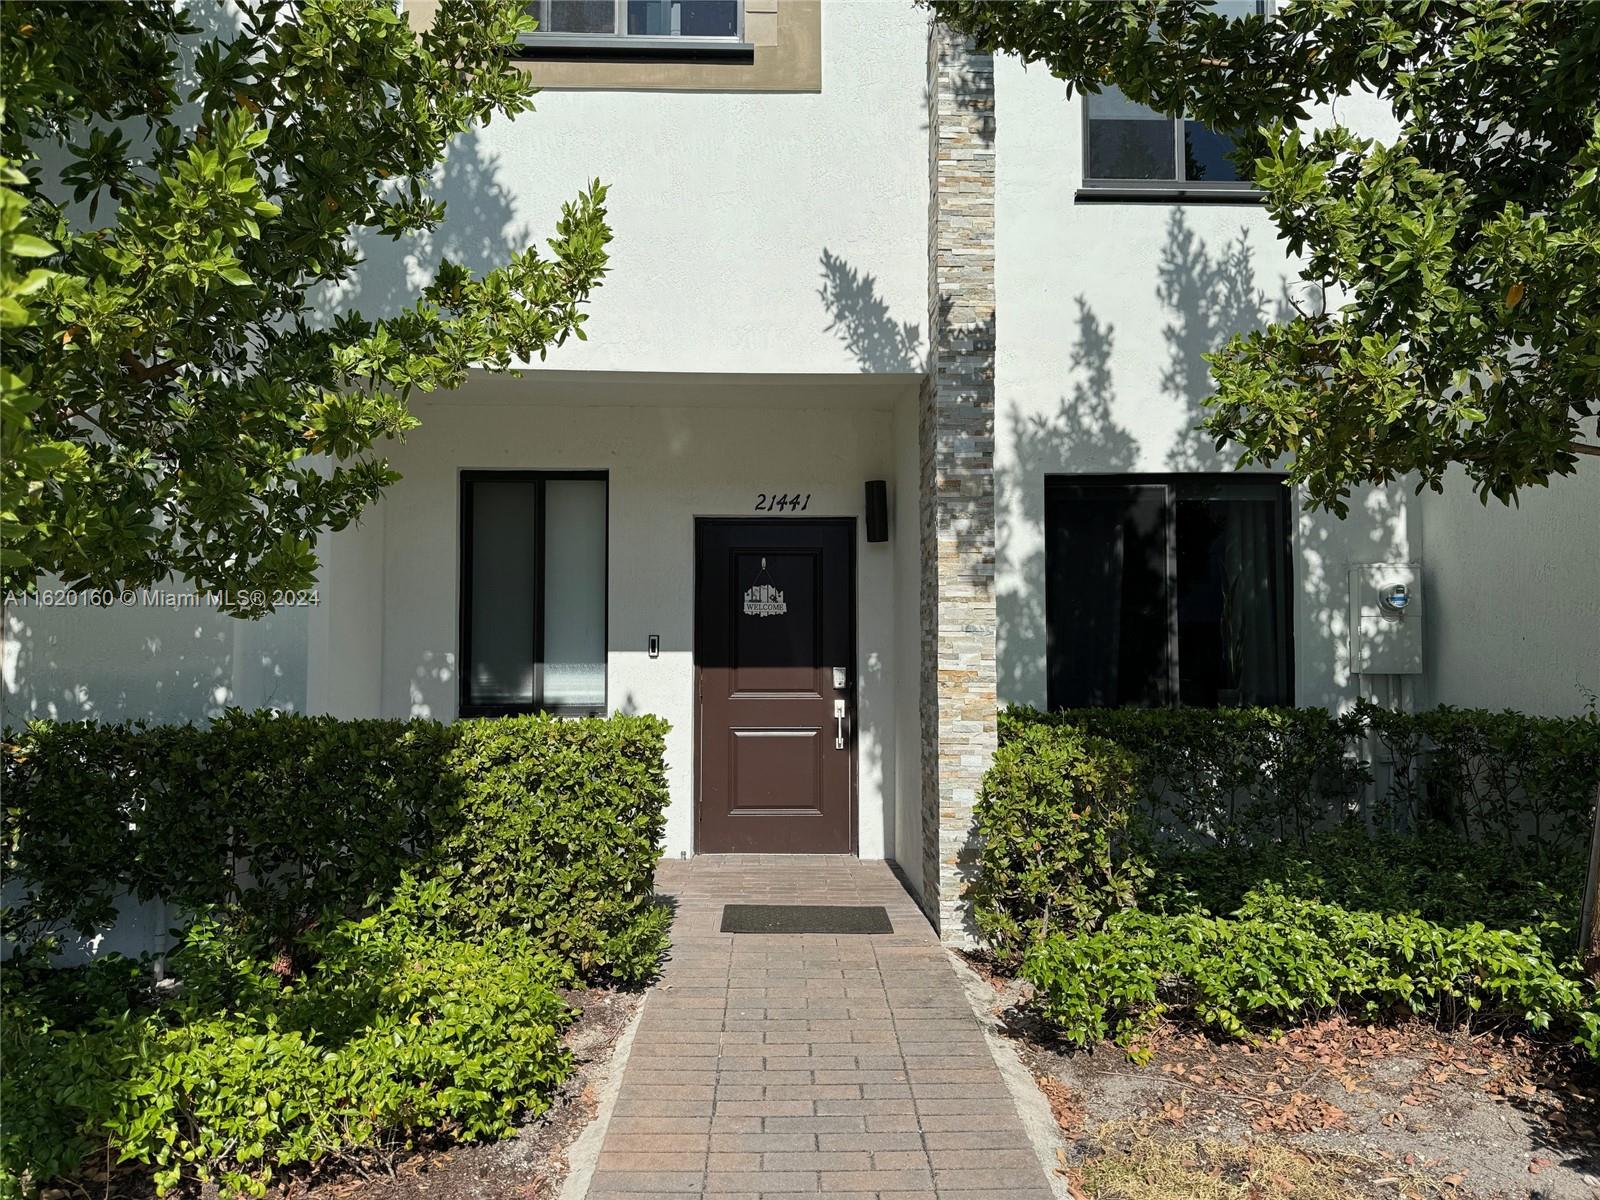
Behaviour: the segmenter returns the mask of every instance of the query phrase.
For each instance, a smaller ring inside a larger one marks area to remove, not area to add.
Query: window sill
[[[730,39],[701,39],[682,37],[570,37],[559,35],[534,36],[520,43],[513,53],[516,58],[531,61],[642,62],[712,62],[753,63],[755,48],[753,43]]]
[[[606,706],[567,705],[483,704],[463,704],[459,705],[458,717],[463,718],[489,718],[531,715],[546,715],[568,718],[603,717],[607,714]]]
[[[1215,188],[1094,186],[1078,188],[1073,196],[1076,203],[1119,203],[1260,205],[1264,198],[1264,192],[1254,188]]]

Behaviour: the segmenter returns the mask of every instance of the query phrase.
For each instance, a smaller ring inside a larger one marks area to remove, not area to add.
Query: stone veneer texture
[[[930,151],[929,275],[930,362],[921,397],[921,694],[924,906],[947,944],[972,943],[971,910],[964,894],[973,873],[972,808],[996,746],[997,679],[996,660],[994,449],[995,258],[994,253],[995,126],[992,56],[975,52],[968,40],[933,22],[930,29],[928,90]]]

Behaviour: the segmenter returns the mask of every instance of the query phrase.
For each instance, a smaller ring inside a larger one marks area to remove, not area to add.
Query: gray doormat
[[[883,906],[812,906],[731,904],[724,906],[721,929],[725,933],[779,934],[893,934],[893,927]]]

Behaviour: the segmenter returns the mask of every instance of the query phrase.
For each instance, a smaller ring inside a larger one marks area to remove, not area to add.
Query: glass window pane
[[[704,37],[735,37],[738,33],[738,0],[627,0],[627,31],[630,35]]]
[[[553,705],[604,706],[606,696],[605,618],[606,614],[606,483],[602,480],[549,479],[546,484],[544,658],[544,704]]]
[[[1228,157],[1235,144],[1231,135],[1213,132],[1194,120],[1185,120],[1185,178],[1190,181],[1237,182],[1242,178]]]
[[[1085,96],[1089,117],[1087,177],[1093,179],[1134,179],[1175,180],[1176,176],[1173,118],[1131,101],[1115,87],[1108,87],[1102,93]]]
[[[470,702],[496,704],[531,703],[534,695],[533,648],[536,556],[535,537],[536,484],[528,480],[472,483],[470,537],[471,582],[469,690]]]
[[[1207,495],[1179,499],[1176,508],[1176,602],[1178,622],[1180,701],[1187,706],[1292,704],[1288,655],[1288,597],[1283,594],[1287,563],[1284,498],[1257,485],[1232,496]]]
[[[549,0],[548,25],[541,28],[541,32],[580,34],[612,34],[616,32],[615,26],[616,8],[613,0]]]
[[[1215,0],[1210,9],[1210,14],[1234,20],[1250,16],[1265,15],[1265,0]]]
[[[1051,708],[1065,707],[1166,704],[1169,688],[1169,637],[1167,583],[1166,489],[1162,486],[1083,485],[1051,490],[1047,498],[1046,532],[1048,701]]]

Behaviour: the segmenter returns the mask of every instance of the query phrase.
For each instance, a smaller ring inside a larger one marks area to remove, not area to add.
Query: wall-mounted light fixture
[[[865,513],[867,542],[872,543],[879,543],[888,541],[887,485],[885,480],[868,480],[865,486],[866,496]]]

